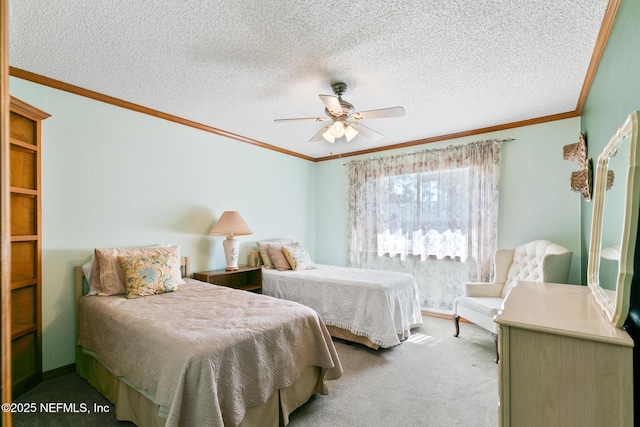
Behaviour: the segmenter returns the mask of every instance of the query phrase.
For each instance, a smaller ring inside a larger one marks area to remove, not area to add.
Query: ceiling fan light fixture
[[[342,99],[343,94],[347,88],[346,84],[342,82],[337,82],[332,84],[332,88],[335,95],[326,95],[320,94],[319,97],[325,107],[324,111],[327,117],[280,119],[274,121],[279,122],[306,121],[331,121],[331,123],[318,130],[309,141],[314,142],[323,139],[333,144],[336,139],[346,138],[347,143],[359,135],[375,141],[384,138],[382,134],[360,123],[361,120],[376,119],[405,116],[406,112],[401,106],[371,110],[367,110],[356,112],[352,104]]]
[[[327,141],[334,144],[335,138],[331,131],[332,129],[332,127],[331,127],[321,135]]]
[[[358,135],[359,132],[351,126],[347,126],[344,130],[344,135],[347,141],[347,142],[351,141],[354,137]]]
[[[336,138],[340,138],[345,135],[345,131],[344,124],[340,121],[335,121],[331,127],[330,130],[331,134]]]

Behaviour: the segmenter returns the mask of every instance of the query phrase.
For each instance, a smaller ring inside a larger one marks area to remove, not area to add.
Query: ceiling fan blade
[[[331,126],[333,124],[329,124],[325,126],[308,141],[312,142],[319,141],[321,138],[322,140],[322,134],[328,130]]]
[[[319,95],[320,98],[325,105],[327,109],[331,114],[336,115],[342,115],[343,113],[341,105],[339,100],[337,96],[329,95]]]
[[[405,116],[406,112],[403,107],[397,106],[399,107],[394,107],[379,109],[357,112],[353,114],[352,118],[357,120],[370,119],[386,118],[393,117],[398,117]]]
[[[376,131],[360,123],[356,122],[348,122],[349,126],[350,125],[362,135],[372,140],[378,140],[384,137],[383,136],[383,135]]]
[[[279,119],[275,119],[274,122],[286,122],[305,121],[313,121],[315,122],[326,121],[330,119],[327,117],[315,117],[313,118],[295,118]]]

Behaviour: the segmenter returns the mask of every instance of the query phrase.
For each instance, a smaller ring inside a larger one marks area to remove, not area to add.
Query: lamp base
[[[239,267],[231,267],[227,266],[226,268],[225,266],[225,271],[235,271],[239,270]]]
[[[238,264],[239,248],[240,244],[238,240],[233,236],[228,236],[223,242],[223,246],[227,265],[225,269],[227,271],[234,271],[239,269]]]

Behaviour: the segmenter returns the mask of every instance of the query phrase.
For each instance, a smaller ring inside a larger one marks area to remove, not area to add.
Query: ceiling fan
[[[325,105],[325,112],[328,117],[302,118],[278,119],[273,121],[278,122],[309,121],[332,121],[312,137],[309,141],[318,141],[322,138],[332,143],[337,139],[344,137],[347,141],[351,141],[354,137],[360,134],[373,140],[378,140],[382,138],[382,134],[360,123],[361,119],[362,120],[405,116],[405,111],[402,106],[356,112],[352,104],[342,99],[342,95],[346,92],[347,86],[344,82],[337,82],[332,84],[332,89],[335,95],[318,95]]]

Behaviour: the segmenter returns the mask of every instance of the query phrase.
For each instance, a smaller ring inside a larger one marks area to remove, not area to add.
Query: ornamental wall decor
[[[592,159],[587,159],[587,146],[585,136],[580,133],[578,142],[563,146],[563,158],[577,163],[581,170],[572,172],[570,178],[570,187],[572,191],[579,192],[586,201],[590,201],[593,188],[593,184],[592,180],[593,170]],[[613,186],[615,175],[614,170],[608,170],[605,190],[609,190]]]
[[[570,187],[572,191],[579,192],[586,201],[590,201],[593,187],[592,178],[592,160],[587,158],[587,146],[584,134],[580,133],[578,142],[566,145],[563,148],[563,158],[577,163],[580,169],[571,173],[570,180]]]

